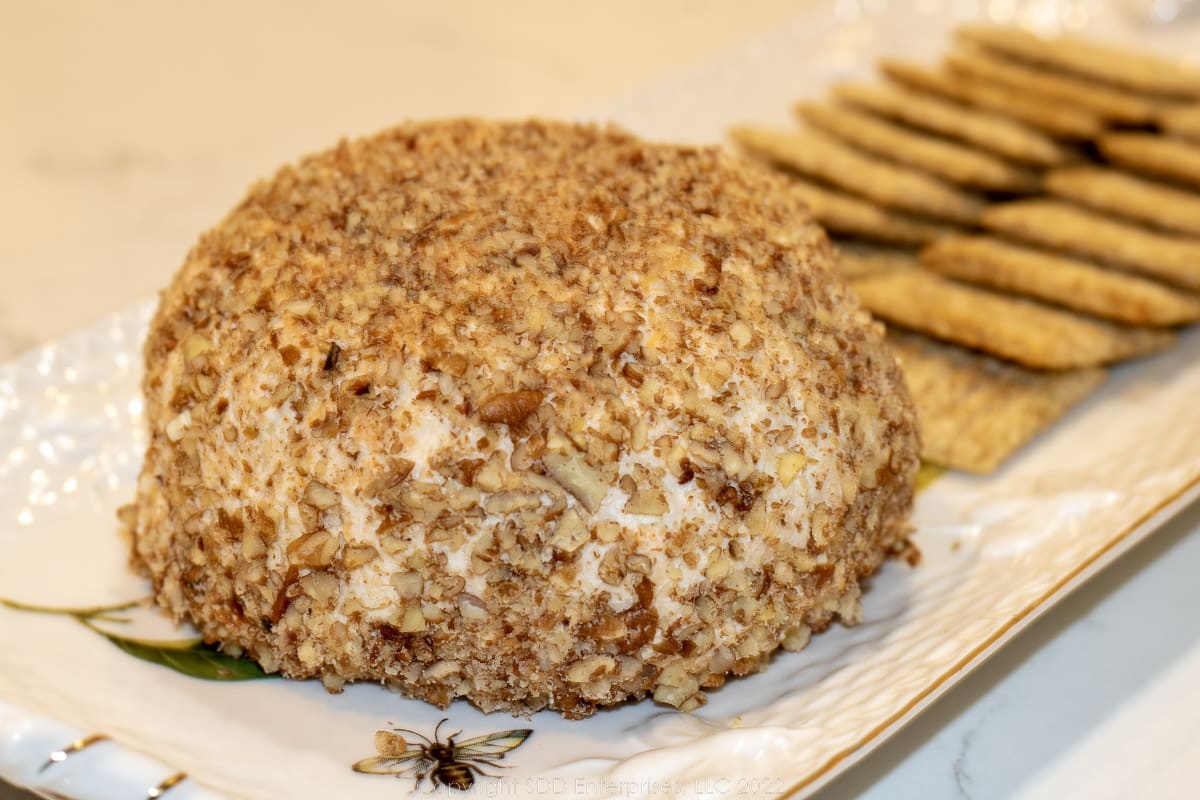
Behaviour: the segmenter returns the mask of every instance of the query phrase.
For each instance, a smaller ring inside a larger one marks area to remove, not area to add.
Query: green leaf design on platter
[[[96,622],[125,623],[131,621],[118,613],[149,603],[143,600],[108,606],[94,606],[79,608],[67,608],[36,605],[0,597],[0,606],[18,611],[71,617],[90,630],[102,636],[121,650],[138,659],[163,666],[190,677],[218,681],[239,681],[275,677],[264,672],[258,664],[248,659],[235,657],[222,653],[214,647],[206,644],[197,636],[173,640],[153,640],[124,635],[97,625]]]
[[[266,673],[254,662],[244,658],[236,658],[222,653],[209,645],[199,644],[186,649],[170,646],[154,646],[132,639],[125,639],[97,629],[89,625],[121,650],[138,659],[163,666],[193,678],[216,681],[241,681],[276,677]]]
[[[922,460],[915,481],[915,488],[918,493],[932,484],[939,477],[946,472],[946,468]]]
[[[111,616],[115,612],[121,612],[149,603],[149,598],[142,599],[119,604],[103,606],[93,606],[78,608],[54,607],[31,604],[0,597],[0,605],[13,610],[44,614],[68,616],[79,618],[95,618],[108,619],[112,621],[121,621],[125,618]]]
[[[107,616],[99,615],[78,620],[87,627],[100,634],[107,637],[114,637],[123,641],[153,649],[190,650],[203,644],[203,639],[199,636],[171,639],[151,639],[143,637],[129,635],[96,623],[128,622],[128,620],[117,620]]]

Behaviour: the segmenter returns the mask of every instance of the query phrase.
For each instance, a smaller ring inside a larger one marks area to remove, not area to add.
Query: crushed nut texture
[[[152,578],[158,603],[226,648],[292,677],[320,677],[332,691],[356,679],[377,681],[442,706],[461,696],[483,709],[523,713],[551,707],[573,718],[644,695],[689,711],[729,677],[759,670],[777,648],[797,649],[834,619],[858,620],[859,581],[905,543],[917,458],[914,410],[879,330],[831,270],[831,246],[785,181],[712,150],[648,144],[615,129],[541,122],[501,123],[460,120],[406,125],[306,158],[256,186],[220,225],[202,237],[163,296],[145,347],[149,445],[138,491],[133,562]]]

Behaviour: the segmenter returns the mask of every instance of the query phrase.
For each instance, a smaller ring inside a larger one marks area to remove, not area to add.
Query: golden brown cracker
[[[896,245],[919,245],[953,233],[956,229],[937,222],[912,216],[879,206],[869,201],[792,176],[792,181],[819,223],[832,233]]]
[[[984,212],[980,222],[984,228],[1061,252],[1083,256],[1147,275],[1187,289],[1200,290],[1200,242],[1193,239],[1153,232],[1064,202],[1048,199],[1035,199],[994,205]]]
[[[967,282],[1025,295],[1094,316],[1134,325],[1170,326],[1200,320],[1200,296],[1090,263],[1053,255],[982,236],[959,236],[936,241],[921,252],[921,264],[943,275]]]
[[[1055,370],[1097,366],[1149,353],[1169,345],[1174,337],[1160,330],[1120,326],[1054,308],[1026,299],[1001,294],[947,280],[924,270],[891,271],[851,282],[867,309],[886,321],[1034,368]]]
[[[1174,136],[1200,142],[1200,104],[1165,107],[1159,111],[1156,122],[1161,129]]]
[[[1098,166],[1082,165],[1058,168],[1045,176],[1044,183],[1047,193],[1141,223],[1184,234],[1200,237],[1200,193],[1184,191],[1174,187]]]
[[[795,111],[808,124],[876,156],[913,167],[955,184],[994,191],[1023,192],[1035,189],[1038,184],[1036,177],[1030,172],[981,151],[921,133],[848,106],[811,103],[799,103]]]
[[[1135,125],[1146,124],[1155,117],[1156,105],[1142,96],[1080,78],[1020,62],[975,47],[960,47],[944,55],[944,63],[953,73],[996,82],[1005,85],[1012,91],[1088,115],[1093,120]]]
[[[957,101],[999,113],[1055,136],[1074,139],[1091,139],[1103,132],[1105,125],[1100,117],[1078,108],[977,76],[932,69],[915,64],[885,59],[880,64],[880,69],[887,77],[905,86],[934,93]]]
[[[1097,146],[1105,158],[1136,172],[1157,176],[1194,187],[1200,187],[1200,144],[1160,135],[1139,133],[1115,133],[1101,137],[1097,142]]]
[[[911,126],[974,145],[985,150],[1022,163],[1045,167],[1061,164],[1067,160],[1067,153],[1047,136],[997,113],[964,107],[956,103],[896,85],[843,84],[833,88],[832,95],[837,99],[887,117],[899,120]]]
[[[1053,372],[1033,371],[983,355],[912,334],[889,329],[888,341],[897,355],[921,419],[922,457],[928,461],[978,474],[990,473],[1016,451],[1098,388],[1107,376],[1103,369],[1094,368]]]
[[[806,176],[835,186],[888,207],[960,223],[973,223],[983,206],[980,199],[923,173],[873,157],[824,135],[811,132],[799,133],[755,127],[744,126],[732,129],[733,138],[751,153]]]
[[[912,251],[864,246],[858,243],[847,243],[835,241],[838,253],[838,272],[844,277],[851,280],[899,270],[918,269],[919,263],[916,254]]]
[[[1071,36],[1062,36],[1051,39],[1040,37],[1019,28],[988,25],[966,25],[957,30],[958,37],[973,44],[1022,60],[1044,65],[1134,91],[1153,95],[1200,99],[1200,67],[1142,52]]]

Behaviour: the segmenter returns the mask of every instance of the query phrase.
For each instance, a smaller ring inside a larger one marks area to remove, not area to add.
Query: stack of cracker
[[[1200,68],[1073,37],[1045,39],[1018,29],[982,25],[960,28],[950,51],[936,67],[885,59],[879,83],[835,85],[827,102],[796,105],[803,131],[740,126],[731,133],[743,150],[788,172],[842,250],[841,267],[867,307],[886,323],[921,413],[926,461],[978,473],[991,472],[1018,448],[1099,387],[1109,365],[1164,349],[1173,342],[1175,328],[1200,320]]]

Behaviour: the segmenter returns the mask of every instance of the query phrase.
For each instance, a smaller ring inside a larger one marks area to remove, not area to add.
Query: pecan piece
[[[395,457],[388,462],[388,471],[371,481],[365,489],[368,496],[386,501],[399,497],[401,493],[401,487],[414,469],[415,464],[412,460],[400,457]]]
[[[498,422],[510,425],[519,423],[535,412],[545,397],[541,390],[520,390],[522,391],[496,393],[484,399],[479,408],[480,418],[485,422]]]
[[[631,494],[624,507],[623,512],[630,514],[661,517],[668,513],[669,507],[662,492],[652,489],[640,489]]]
[[[543,457],[543,462],[550,477],[572,494],[590,513],[595,513],[607,492],[607,486],[604,482],[602,473],[587,463],[580,454],[547,453]]]
[[[304,501],[319,510],[325,510],[333,507],[339,503],[339,496],[331,489],[327,486],[316,481],[311,481],[306,488],[304,496]]]
[[[393,758],[402,757],[405,752],[408,748],[408,743],[404,737],[398,734],[388,731],[376,731],[375,738],[375,743],[376,749],[380,756],[386,758]]]
[[[331,342],[324,361],[322,369],[327,372],[335,370],[338,366],[341,350],[340,346],[335,342]]]
[[[289,544],[287,550],[290,564],[315,568],[325,567],[331,564],[339,546],[337,537],[325,530],[319,530],[300,537]]]

